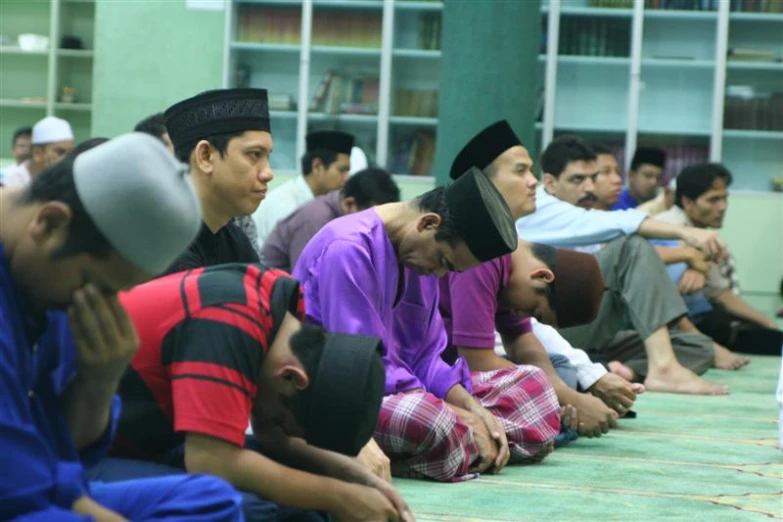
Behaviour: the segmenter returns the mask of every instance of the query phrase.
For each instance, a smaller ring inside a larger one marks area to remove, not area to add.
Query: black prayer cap
[[[349,155],[354,144],[354,135],[345,132],[326,130],[310,132],[306,137],[306,150],[309,152],[320,149],[328,150]]]
[[[485,128],[470,140],[457,155],[451,166],[450,177],[455,180],[473,166],[483,170],[494,161],[497,157],[510,148],[522,144],[506,120],[500,120]]]
[[[385,367],[382,359],[383,345],[380,339],[368,336],[328,333],[327,338],[311,390],[311,397],[304,427],[308,443],[321,448],[352,456],[356,456],[372,437],[376,426],[385,389]]]
[[[517,233],[512,215],[504,199],[486,175],[474,165],[444,190],[446,202],[458,233],[465,242],[473,255],[482,262],[497,258],[515,250],[518,243]]]
[[[666,154],[662,149],[651,147],[641,147],[636,149],[631,164],[631,169],[634,170],[642,164],[648,164],[657,166],[665,169]]]
[[[268,104],[267,89],[243,88],[241,89],[223,89],[207,91],[180,102],[168,108],[164,114],[166,129],[176,150],[187,144],[213,135],[249,131],[260,131],[271,132]]]

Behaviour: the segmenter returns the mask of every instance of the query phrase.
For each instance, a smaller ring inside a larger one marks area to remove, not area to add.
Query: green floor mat
[[[778,410],[775,396],[780,358],[754,356],[751,365],[737,372],[711,371],[705,377],[731,386],[731,395],[724,397],[696,397],[666,394],[645,394],[638,399],[635,409],[640,415],[637,419],[621,421],[621,427],[600,439],[579,439],[567,447],[558,450],[541,464],[507,468],[499,475],[487,475],[466,483],[446,484],[409,480],[394,480],[420,521],[511,521],[515,522],[634,521],[740,522],[783,519],[783,452],[776,447]]]

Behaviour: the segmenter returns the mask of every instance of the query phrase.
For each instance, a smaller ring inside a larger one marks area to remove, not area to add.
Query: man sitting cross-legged
[[[139,332],[141,347],[119,387],[124,406],[112,455],[92,472],[94,479],[108,481],[165,474],[206,472],[226,479],[243,492],[243,505],[246,521],[323,520],[317,511],[327,512],[343,520],[410,520],[407,507],[392,487],[343,454],[354,455],[370,439],[377,419],[385,380],[378,338],[325,334],[320,328],[300,325],[303,304],[298,283],[280,270],[266,270],[259,265],[227,264],[175,274],[135,288],[120,298]],[[245,430],[252,415],[254,437],[246,442]]]
[[[447,481],[463,480],[474,476],[473,471],[499,471],[509,460],[513,463],[531,462],[546,456],[559,429],[559,409],[554,392],[543,371],[530,365],[471,375],[462,359],[448,365],[442,358],[448,340],[438,308],[438,278],[450,271],[466,270],[512,251],[518,245],[513,221],[504,200],[483,173],[474,169],[446,188],[437,188],[409,202],[390,203],[331,221],[307,244],[293,272],[303,285],[308,320],[332,331],[380,336],[388,349],[384,359],[387,370],[386,393],[374,437],[381,449],[391,458],[393,474]]]
[[[588,323],[595,318],[604,288],[604,283],[595,258],[586,254],[553,249],[544,245],[533,245],[520,241],[518,248],[511,254],[495,259],[463,273],[453,273],[441,281],[441,310],[449,330],[451,343],[474,371],[484,371],[506,367],[516,363],[537,365],[546,371],[555,388],[562,406],[575,406],[577,415],[571,422],[583,435],[601,435],[613,425],[618,414],[624,414],[635,398],[635,388],[629,383],[604,371],[581,380],[584,386],[607,400],[608,406],[591,395],[576,392],[576,382],[570,386],[559,376],[532,330],[531,322],[526,316],[534,316],[543,322],[564,327]],[[489,179],[503,192],[516,219],[535,210],[535,179],[532,174],[532,162],[526,150],[507,122],[502,121],[489,126],[469,141],[457,156],[452,166],[451,175],[456,178],[469,165],[479,166],[489,173]],[[493,351],[495,325],[501,334],[510,361],[497,356]],[[586,356],[577,358],[582,366]],[[572,347],[566,354],[574,354]]]

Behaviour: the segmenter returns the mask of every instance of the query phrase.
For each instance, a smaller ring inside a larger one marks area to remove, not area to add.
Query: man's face
[[[526,148],[519,146],[514,146],[504,152],[494,160],[487,170],[493,183],[504,198],[511,211],[512,215],[515,220],[533,213],[536,209],[536,190],[537,181],[532,171],[533,163]]]
[[[499,296],[499,304],[512,310],[517,315],[523,317],[534,317],[540,322],[545,324],[556,325],[556,315],[550,304],[551,284],[554,280],[554,275],[547,265],[541,260],[535,257],[528,243],[520,241],[517,249],[512,255],[512,268],[507,287],[502,290]]]
[[[622,188],[622,179],[616,159],[612,154],[599,154],[597,158],[598,172],[594,185],[594,193],[597,199],[596,203],[596,207],[604,210],[610,210],[618,201]]]
[[[545,174],[545,182],[549,193],[561,200],[588,209],[593,208],[596,201],[594,191],[595,187],[594,183],[598,174],[598,166],[596,161],[581,161],[570,161],[557,179],[552,174]]]
[[[694,201],[683,196],[683,206],[686,213],[690,219],[697,227],[704,228],[721,228],[728,206],[728,188],[724,179],[720,178],[716,178],[709,190],[700,196]]]
[[[629,173],[629,188],[631,195],[638,199],[640,203],[648,201],[656,197],[663,173],[663,169],[659,166],[648,164],[641,164],[636,170]]]
[[[72,303],[74,292],[88,284],[92,284],[105,295],[113,295],[149,279],[149,275],[137,268],[114,251],[106,260],[85,253],[63,257],[57,255],[69,234],[70,208],[59,202],[50,202],[33,209],[24,209],[31,214],[22,238],[14,250],[11,261],[11,270],[33,306],[38,310],[53,309],[65,309]]]
[[[429,213],[423,215],[407,232],[401,241],[398,250],[399,259],[403,265],[419,274],[424,276],[435,275],[440,278],[451,271],[463,271],[477,266],[481,263],[471,252],[464,241],[458,241],[455,245],[451,245],[446,241],[434,239],[440,222],[440,215]]]
[[[12,151],[12,155],[16,163],[18,164],[23,162],[30,158],[31,152],[31,135],[19,135],[13,143]]]
[[[31,152],[32,160],[43,169],[50,167],[60,161],[74,146],[74,141],[60,141],[42,145],[36,145],[31,147]]]
[[[255,211],[266,196],[268,184],[274,177],[269,160],[273,145],[271,134],[263,131],[246,131],[241,135],[230,140],[225,153],[222,157],[215,149],[210,154],[213,167],[212,184],[224,207],[226,213],[232,216],[249,215]]]
[[[316,196],[325,194],[334,190],[341,189],[349,177],[350,169],[350,156],[347,154],[339,153],[334,161],[330,164],[328,168],[324,167],[320,160],[314,160],[314,167],[312,173],[315,177],[318,194]]]

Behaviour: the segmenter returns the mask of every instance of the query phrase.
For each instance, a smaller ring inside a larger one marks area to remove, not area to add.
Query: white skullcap
[[[185,165],[178,162],[158,139],[146,134],[135,132],[120,136],[80,154],[74,161],[73,171],[76,190],[87,212],[97,227],[121,256],[150,275],[158,275],[167,269],[195,238],[201,227],[202,219],[200,202]]]
[[[41,145],[63,141],[74,141],[74,136],[70,124],[65,120],[57,117],[49,116],[37,122],[33,128],[31,140],[31,145]]]
[[[353,146],[351,150],[350,159],[350,176],[360,171],[368,168],[368,160],[366,155],[360,147]]]

